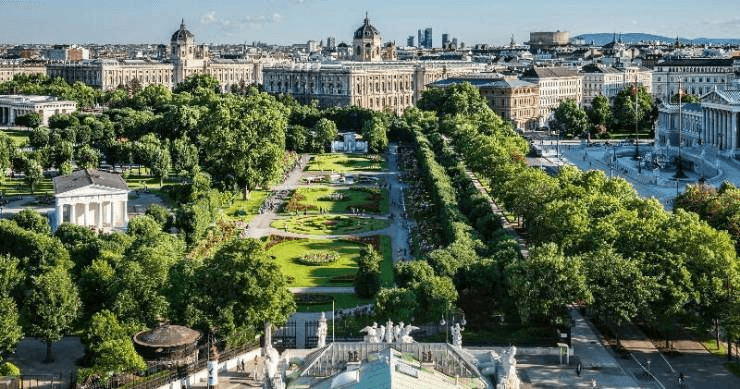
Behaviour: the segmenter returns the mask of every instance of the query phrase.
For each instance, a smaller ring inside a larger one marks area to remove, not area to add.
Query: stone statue
[[[265,368],[267,377],[272,380],[272,378],[276,376],[279,359],[280,357],[278,351],[274,348],[270,346],[266,349]]]
[[[385,329],[385,333],[384,337],[385,343],[393,343],[394,337],[394,333],[393,322],[389,319],[386,324]]]
[[[395,342],[400,343],[404,327],[404,324],[405,323],[401,322],[393,327],[393,336],[395,340]]]
[[[502,372],[497,388],[505,389],[520,388],[520,382],[516,370],[516,347],[512,345],[501,357]]]
[[[462,333],[461,335],[462,330],[459,324],[460,323],[456,323],[455,326],[451,327],[450,329],[452,337],[452,342],[453,346],[458,347],[462,347]]]
[[[326,340],[328,328],[327,321],[324,312],[322,312],[320,317],[318,326],[317,330],[318,344],[317,346],[320,348],[326,347]]]
[[[404,327],[403,326],[401,332],[400,343],[413,343],[414,341],[413,337],[410,336],[410,333],[414,331],[419,329],[419,328],[412,325],[408,325]]]
[[[377,323],[374,322],[372,326],[367,326],[359,331],[368,334],[364,336],[364,341],[367,343],[380,343],[380,337],[383,332],[384,328],[382,326],[378,329]]]

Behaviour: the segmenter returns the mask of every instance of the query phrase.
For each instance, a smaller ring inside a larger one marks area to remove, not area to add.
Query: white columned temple
[[[103,172],[93,169],[78,170],[70,175],[55,177],[53,181],[55,197],[55,212],[52,225],[55,230],[64,222],[85,226],[100,231],[109,231],[126,228],[128,221],[128,187],[120,175]]]

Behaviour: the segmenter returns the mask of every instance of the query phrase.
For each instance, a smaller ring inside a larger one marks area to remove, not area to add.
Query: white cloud
[[[211,10],[201,16],[201,24],[206,25],[213,25],[220,26],[222,30],[228,33],[232,33],[248,29],[262,29],[266,24],[278,23],[282,20],[282,16],[276,12],[269,16],[262,15],[254,16],[249,15],[245,16],[240,19],[220,18],[215,10]]]

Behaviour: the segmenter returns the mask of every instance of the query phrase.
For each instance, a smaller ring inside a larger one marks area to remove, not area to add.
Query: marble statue
[[[384,337],[385,343],[393,343],[394,339],[394,331],[393,322],[389,319],[386,324]]]
[[[414,341],[413,337],[410,336],[410,333],[414,331],[419,329],[419,328],[412,325],[408,325],[404,327],[402,325],[400,340],[396,339],[401,343],[413,343]]]
[[[368,334],[364,336],[364,341],[367,343],[381,343],[381,337],[385,330],[384,326],[378,327],[377,323],[374,322],[372,326],[367,326],[359,331]]]
[[[320,317],[318,326],[317,330],[318,344],[317,346],[320,348],[326,347],[326,340],[328,328],[327,321],[324,312],[322,312]]]
[[[453,346],[458,347],[462,347],[462,333],[461,335],[462,330],[459,324],[460,323],[456,323],[455,326],[451,327],[450,329],[452,337],[452,342]]]

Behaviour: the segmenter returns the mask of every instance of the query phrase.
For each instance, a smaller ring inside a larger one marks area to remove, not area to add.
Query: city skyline
[[[740,36],[740,17],[727,16],[726,10],[734,4],[726,0],[709,0],[700,4],[662,1],[644,2],[632,0],[597,5],[585,0],[572,1],[554,6],[543,1],[526,4],[491,4],[482,0],[453,3],[436,0],[397,2],[382,0],[369,3],[352,0],[258,0],[246,4],[233,0],[216,1],[132,0],[109,1],[71,0],[57,3],[49,0],[2,0],[0,4],[0,13],[7,16],[0,27],[0,42],[13,44],[30,43],[167,43],[182,17],[200,43],[240,43],[258,41],[279,44],[304,43],[308,40],[324,40],[330,36],[337,37],[337,43],[350,41],[352,32],[361,24],[366,12],[385,40],[402,44],[420,28],[433,27],[435,48],[440,46],[442,32],[467,43],[507,44],[512,36],[520,43],[527,40],[531,31],[568,31],[574,36],[584,33],[613,32],[620,33],[639,32],[690,38],[734,38]]]

